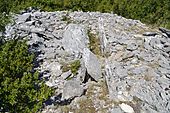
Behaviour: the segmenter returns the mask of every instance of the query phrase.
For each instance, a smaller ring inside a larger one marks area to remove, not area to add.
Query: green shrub
[[[12,40],[10,41],[9,41],[4,44],[0,45],[0,107],[0,111],[5,112],[7,111],[13,113],[32,113],[36,112],[41,108],[43,103],[53,92],[53,90],[47,87],[44,83],[44,81],[39,79],[39,73],[37,72],[33,72],[33,65],[34,55],[29,53],[28,51],[28,47],[25,42],[17,40]]]
[[[170,17],[169,12],[170,14],[170,0],[0,0],[0,13],[6,12],[7,14],[10,12],[17,12],[23,9],[30,7],[37,7],[43,10],[48,11],[65,10],[69,10],[73,11],[77,10],[88,11],[92,11],[109,12],[113,12],[124,17],[129,18],[141,20],[143,22],[154,25],[161,26],[169,28]]]
[[[5,29],[5,25],[9,23],[10,21],[10,17],[5,14],[6,13],[0,13],[0,32],[4,31]]]

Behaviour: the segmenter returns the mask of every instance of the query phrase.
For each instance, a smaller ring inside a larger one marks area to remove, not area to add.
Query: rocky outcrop
[[[69,12],[65,11],[49,12],[43,12],[36,10],[14,15],[14,23],[10,24],[6,27],[6,31],[5,36],[7,40],[15,37],[27,39],[30,46],[30,50],[38,54],[37,60],[40,64],[37,70],[42,73],[43,78],[45,78],[47,86],[56,88],[56,93],[53,98],[54,106],[56,103],[60,105],[64,100],[74,99],[69,106],[68,111],[80,110],[79,112],[90,112],[88,113],[100,112],[123,113],[123,112],[132,113],[138,113],[142,112],[147,113],[166,113],[170,112],[170,64],[170,45],[169,30],[162,28],[158,29],[152,29],[143,24],[139,21],[124,18],[115,14],[102,13],[96,12]],[[100,48],[102,55],[95,55],[89,48],[89,38],[87,30],[92,33],[100,40]],[[59,113],[64,111],[62,107],[54,108],[51,106],[46,106],[43,112],[50,112],[50,111]],[[79,59],[80,63],[73,63]],[[106,81],[101,83],[100,80]]]

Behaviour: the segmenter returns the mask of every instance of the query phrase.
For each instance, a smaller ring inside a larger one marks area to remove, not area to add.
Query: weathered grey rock
[[[150,62],[154,60],[154,57],[156,57],[156,55],[153,55],[148,52],[146,52],[142,51],[138,56],[140,58],[144,59],[144,61],[146,61]]]
[[[127,69],[125,69],[121,67],[117,67],[115,70],[115,72],[117,75],[118,76],[121,78],[123,78],[127,76],[128,76],[128,74]]]
[[[55,59],[57,54],[55,53],[50,53],[48,52],[44,54],[44,58],[49,59]]]
[[[17,28],[20,30],[30,32],[31,28],[30,30],[30,26],[26,25],[22,24],[24,25],[21,25]]]
[[[132,51],[137,49],[138,47],[137,43],[133,42],[129,43],[128,42],[127,49],[128,50]]]
[[[133,52],[129,51],[125,51],[122,57],[123,60],[133,58],[135,54],[139,54],[137,53],[139,52],[134,50]]]
[[[160,82],[159,84],[156,82],[151,82],[153,83],[149,82],[143,81],[140,80],[139,82],[134,85],[131,91],[131,93],[132,95],[139,98],[142,102],[147,103],[145,104],[149,103],[149,106],[141,106],[144,108],[149,107],[149,109],[154,109],[150,111],[154,111],[154,110],[158,112],[165,113],[169,111],[168,107],[167,109],[165,105],[165,103],[166,105],[169,97],[169,95],[164,94],[164,92],[160,85]],[[153,85],[148,85],[151,84]]]
[[[170,75],[170,70],[162,67],[159,67],[158,69],[162,74],[166,74]]]
[[[79,25],[75,24],[69,24],[66,29],[64,33],[63,40],[63,44],[64,48],[66,51],[77,52],[83,52],[83,50],[86,46],[87,48],[88,41],[89,43],[87,33],[83,27]]]
[[[119,108],[112,108],[110,112],[111,113],[123,113],[123,111]]]
[[[0,31],[0,37],[4,36],[3,35],[2,31],[1,33]]]
[[[168,38],[168,35],[166,33],[162,33],[162,37],[167,38]]]
[[[63,73],[61,76],[63,79],[67,79],[72,73],[71,74],[71,70],[68,71]]]
[[[146,72],[148,68],[146,67],[148,66],[142,66],[134,68],[131,72],[136,75],[138,75]]]
[[[132,64],[137,64],[139,62],[138,59],[139,58],[133,58],[131,61]]]
[[[32,33],[43,33],[45,30],[45,28],[38,28],[34,26],[31,26],[30,28]]]
[[[142,107],[140,111],[143,113],[148,113],[146,112],[151,113],[160,113],[154,109],[152,108],[154,107],[147,104],[143,104],[145,105],[142,105]],[[167,113],[165,112],[160,112],[163,113]]]
[[[50,70],[52,76],[57,77],[61,75],[62,74],[61,65],[57,62],[53,62],[48,64],[47,62],[47,67],[45,67],[49,70]]]
[[[44,55],[43,55],[45,59],[55,59],[57,54],[55,51],[55,48],[49,47],[51,48],[43,48]]]
[[[148,42],[144,42],[144,45],[143,45],[145,49],[149,50],[153,49],[152,48],[149,44]]]
[[[170,30],[160,27],[159,30],[163,33],[165,33],[170,39]]]
[[[23,23],[24,22],[32,20],[31,19],[31,14],[29,13],[25,13],[23,14],[18,16],[18,19],[15,21],[18,23]]]
[[[37,12],[34,12],[31,16],[35,18],[38,18],[42,16],[42,13],[39,11],[35,11]]]
[[[28,44],[31,45],[40,43],[41,45],[44,41],[44,39],[40,37],[35,33],[32,33],[31,36],[31,40],[28,41]]]
[[[57,85],[51,82],[47,81],[45,84],[50,87],[53,87]]]
[[[159,34],[155,32],[146,32],[142,34],[144,35],[142,36],[154,36]]]
[[[63,92],[62,95],[62,100],[67,100],[72,98],[81,96],[84,92],[84,89],[83,88],[78,81],[72,80],[69,81],[68,80],[64,86]]]
[[[170,46],[165,48],[164,47],[164,51],[168,53],[170,52]]]
[[[116,45],[115,48],[116,50],[120,50],[120,51],[124,49],[125,48],[121,45]]]
[[[166,60],[165,61],[161,60],[158,61],[158,62],[161,67],[165,68],[170,70],[170,62]]]
[[[25,22],[25,24],[30,26],[34,24],[35,21],[29,21]]]
[[[84,48],[83,55],[83,59],[85,63],[85,67],[87,68],[87,73],[96,81],[98,81],[102,76],[100,64],[97,58],[88,48]]]
[[[86,71],[87,71],[85,66],[85,62],[84,64],[83,60],[81,60],[81,66],[78,71],[78,73],[76,77],[79,82],[80,80],[82,84],[83,83],[87,82],[86,79]]]
[[[158,38],[160,37],[155,37],[151,39],[149,45],[156,49],[162,49],[164,45],[162,44],[160,39]]]
[[[119,105],[122,110],[126,113],[135,113],[132,107],[124,103],[123,103]]]

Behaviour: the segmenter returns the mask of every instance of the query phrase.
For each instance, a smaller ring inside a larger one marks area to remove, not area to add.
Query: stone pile
[[[56,94],[51,98],[53,103],[63,104],[65,102],[69,105],[69,109],[67,112],[95,113],[94,112],[102,113],[100,112],[123,113],[123,112],[130,113],[166,113],[170,112],[170,41],[169,30],[162,28],[159,30],[150,28],[138,21],[124,18],[115,14],[102,13],[96,12],[70,12],[66,11],[46,12],[42,12],[38,10],[24,11],[20,14],[15,14],[13,17],[15,21],[7,26],[5,35],[6,39],[19,38],[26,39],[31,51],[35,52],[37,55],[37,62],[39,62],[37,69],[41,73],[43,78],[45,78],[47,86],[56,88]],[[89,47],[90,38],[89,37],[88,32],[93,33],[100,41],[100,45],[101,55],[94,54]],[[57,113],[64,112],[63,108],[54,108],[54,106],[46,105],[45,109],[42,111],[50,113],[57,112]],[[75,111],[84,107],[79,103],[84,99],[87,103],[87,109],[83,111]],[[78,65],[78,69],[74,72],[72,65],[75,61],[79,61]],[[102,89],[104,85],[101,85],[101,81],[104,81],[106,87]],[[107,93],[102,92],[107,88]],[[101,94],[103,99],[99,98]],[[91,107],[88,108],[89,103]]]

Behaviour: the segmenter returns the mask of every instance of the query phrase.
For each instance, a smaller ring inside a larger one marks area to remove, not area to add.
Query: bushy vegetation
[[[143,22],[154,25],[161,26],[168,28],[170,28],[170,0],[0,0],[0,12],[6,12],[7,14],[10,12],[17,12],[21,10],[22,9],[27,8],[31,6],[33,7],[37,7],[43,10],[49,11],[64,10],[70,10],[75,11],[73,10],[91,11],[110,12],[112,12],[125,17],[128,18],[137,19],[142,21]]]
[[[49,88],[44,84],[43,80],[40,80],[38,72],[34,72],[33,67],[33,65],[34,55],[29,53],[28,51],[28,47],[25,42],[17,40],[12,40],[0,45],[0,112],[5,112],[7,111],[13,113],[34,113],[38,111],[42,106],[43,102],[53,93],[53,90]]]
[[[9,23],[10,21],[10,20],[9,16],[4,13],[0,13],[0,32],[5,30],[5,25]]]

